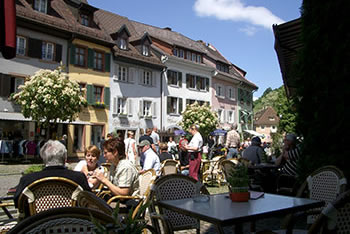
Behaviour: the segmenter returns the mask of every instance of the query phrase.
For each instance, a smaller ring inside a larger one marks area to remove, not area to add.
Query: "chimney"
[[[169,27],[166,27],[162,29],[166,30],[171,31],[173,30]]]

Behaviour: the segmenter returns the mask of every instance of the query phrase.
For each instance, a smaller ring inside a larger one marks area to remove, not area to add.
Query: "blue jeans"
[[[227,155],[227,159],[236,158],[237,158],[238,154],[238,150],[235,148],[229,148],[228,154]]]

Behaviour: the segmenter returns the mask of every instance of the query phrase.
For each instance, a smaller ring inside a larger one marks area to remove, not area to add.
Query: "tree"
[[[207,137],[210,133],[216,129],[218,125],[218,117],[217,113],[211,110],[209,105],[205,104],[206,105],[200,105],[196,102],[194,103],[186,106],[186,110],[184,111],[182,115],[183,117],[181,123],[180,121],[180,126],[185,130],[189,130],[192,125],[195,124],[199,125],[199,131],[203,137]]]
[[[24,117],[31,118],[43,127],[50,127],[51,124],[54,125],[59,121],[67,121],[71,122],[87,103],[80,90],[79,84],[75,81],[69,80],[68,75],[62,72],[62,68],[61,66],[52,71],[50,70],[40,70],[38,71],[26,81],[24,85],[19,87],[21,91],[13,95],[12,98],[15,102],[21,106]]]

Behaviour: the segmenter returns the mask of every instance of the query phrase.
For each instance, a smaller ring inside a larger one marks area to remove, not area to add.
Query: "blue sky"
[[[269,87],[276,88],[283,84],[276,54],[274,48],[274,39],[271,24],[289,21],[300,17],[300,8],[303,0],[175,0],[168,1],[160,0],[129,0],[125,1],[103,0],[88,0],[89,4],[94,6],[129,18],[144,23],[160,27],[170,27],[175,31],[179,32],[195,40],[202,40],[212,44],[229,60],[246,71],[247,71],[247,78],[259,87],[258,91],[254,93],[255,98],[261,96],[265,89]]]

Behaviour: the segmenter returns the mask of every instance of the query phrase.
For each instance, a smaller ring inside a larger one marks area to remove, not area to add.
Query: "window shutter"
[[[143,69],[139,69],[139,84],[143,84],[143,82],[144,70]]]
[[[70,64],[75,64],[75,46],[76,45],[72,44],[70,46]]]
[[[58,44],[57,44],[55,46],[55,61],[57,62],[61,62],[62,58],[62,45]]]
[[[111,59],[110,61],[111,54],[109,53],[105,53],[105,72],[110,72],[110,65]]]
[[[216,84],[214,84],[215,94],[215,96],[218,96],[217,89],[218,89],[218,85]]]
[[[113,108],[112,111],[114,115],[117,111],[117,98],[115,97],[113,97]]]
[[[109,87],[105,87],[104,90],[104,102],[107,108],[108,106],[109,108],[110,102],[110,89]]]
[[[93,68],[94,54],[94,53],[93,49],[89,48],[88,49],[88,68],[94,69]]]
[[[182,72],[178,72],[178,86],[181,87],[182,87]]]
[[[170,114],[171,112],[171,97],[167,97],[167,114]]]
[[[189,76],[191,75],[187,74],[186,75],[186,88],[189,88],[190,86],[190,77]]]
[[[42,41],[37,39],[29,38],[28,41],[28,56],[33,58],[37,58],[41,59],[42,57]]]
[[[209,78],[206,78],[206,90],[208,93],[209,89]]]
[[[238,89],[238,100],[241,101],[242,95],[242,91],[239,87]],[[239,118],[241,118],[240,116]]]
[[[89,105],[90,105],[94,104],[93,91],[93,85],[89,85],[88,83],[87,88],[87,93],[86,91],[87,95],[87,101]]]
[[[181,114],[183,110],[183,99],[181,98],[177,99],[179,100],[179,114]]]
[[[139,116],[144,116],[143,111],[143,100],[139,100]]]
[[[157,102],[153,102],[152,105],[152,116],[153,118],[157,118],[157,107],[156,109],[157,105]]]
[[[134,82],[135,72],[135,68],[131,67],[127,70],[128,82],[132,83]]]
[[[229,98],[230,98],[230,87],[226,87],[226,97]]]
[[[118,64],[114,64],[114,78],[118,80],[119,80],[119,65]]]
[[[157,85],[157,72],[153,71],[152,73],[151,71],[152,77],[152,86],[156,87]]]
[[[127,113],[128,111],[128,116],[132,116],[133,115],[132,110],[132,100],[130,99],[128,99],[128,109]]]

